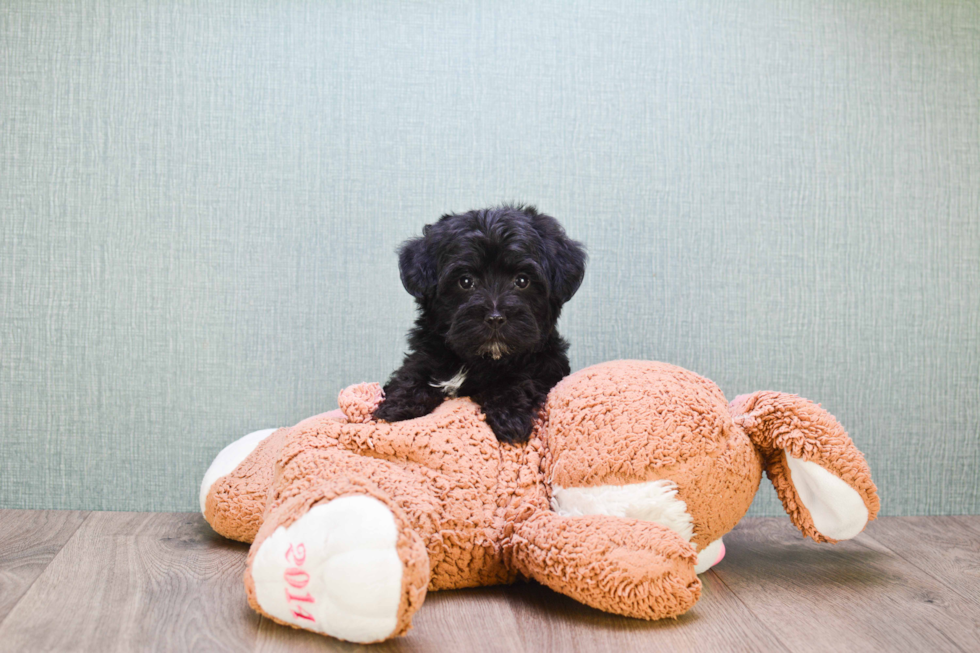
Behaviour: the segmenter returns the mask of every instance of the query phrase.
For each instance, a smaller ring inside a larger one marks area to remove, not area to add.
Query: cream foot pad
[[[398,534],[393,513],[381,502],[368,496],[346,496],[314,507],[287,528],[280,527],[262,543],[254,559],[251,572],[255,585],[255,597],[264,612],[284,622],[353,642],[371,642],[386,639],[395,630],[402,589],[403,567],[396,548]]]

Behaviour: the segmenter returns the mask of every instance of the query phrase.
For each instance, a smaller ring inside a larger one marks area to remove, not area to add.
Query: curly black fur
[[[439,221],[424,227],[422,236],[404,242],[399,251],[399,268],[404,287],[416,300],[420,312],[408,337],[409,353],[384,387],[385,398],[374,414],[375,418],[391,422],[420,417],[433,411],[448,396],[469,396],[479,404],[499,441],[517,444],[528,440],[536,414],[551,388],[570,371],[566,344],[555,328],[562,307],[576,292],[584,276],[586,255],[581,244],[568,238],[559,222],[529,206],[504,206],[441,217]],[[444,384],[462,372],[466,377],[458,388],[446,388]]]

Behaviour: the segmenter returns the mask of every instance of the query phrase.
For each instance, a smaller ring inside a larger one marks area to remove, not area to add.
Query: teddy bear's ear
[[[733,421],[743,429],[762,456],[765,470],[792,521],[804,534],[819,542],[832,542],[849,539],[858,535],[869,521],[876,517],[881,503],[867,463],[840,423],[819,405],[796,395],[778,392],[764,391],[738,397],[729,404]]]
[[[581,284],[584,277],[587,255],[583,245],[567,236],[561,225],[553,217],[538,213],[534,207],[525,207],[524,211],[531,216],[535,227],[542,239],[543,246],[542,259],[550,281],[552,299],[560,306],[572,298]]]
[[[429,228],[427,226],[422,237],[413,238],[404,242],[399,249],[399,267],[400,277],[404,287],[415,299],[421,299],[434,290],[437,282],[436,261],[431,252],[431,248],[428,237]]]

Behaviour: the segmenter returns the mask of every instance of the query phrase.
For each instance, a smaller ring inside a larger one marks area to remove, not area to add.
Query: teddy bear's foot
[[[697,562],[695,565],[695,573],[699,575],[707,571],[722,561],[725,555],[726,551],[722,538],[719,538],[709,544],[697,554]]]
[[[287,526],[281,526],[258,544],[248,572],[254,585],[254,601],[261,612],[279,622],[358,643],[376,642],[402,633],[408,629],[411,616],[421,603],[428,581],[428,560],[420,539],[413,532],[401,533],[394,513],[382,501],[367,495],[348,495],[318,504]]]

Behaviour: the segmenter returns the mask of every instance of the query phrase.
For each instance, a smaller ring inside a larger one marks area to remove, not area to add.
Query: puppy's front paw
[[[430,414],[444,399],[440,392],[426,383],[415,380],[411,382],[404,382],[392,381],[384,388],[383,393],[384,398],[374,411],[372,416],[376,420],[382,420],[388,422],[397,422],[417,418]]]
[[[373,411],[373,419],[391,423],[401,421],[418,417],[417,408],[391,399],[386,399]]]
[[[397,392],[389,393],[379,406],[373,412],[373,419],[389,422],[397,422],[422,417],[429,414],[442,402],[443,398],[430,389],[426,389],[422,391],[409,394]]]
[[[484,405],[483,410],[488,424],[491,428],[499,441],[512,444],[521,444],[527,442],[533,429],[533,415],[529,412]]]

